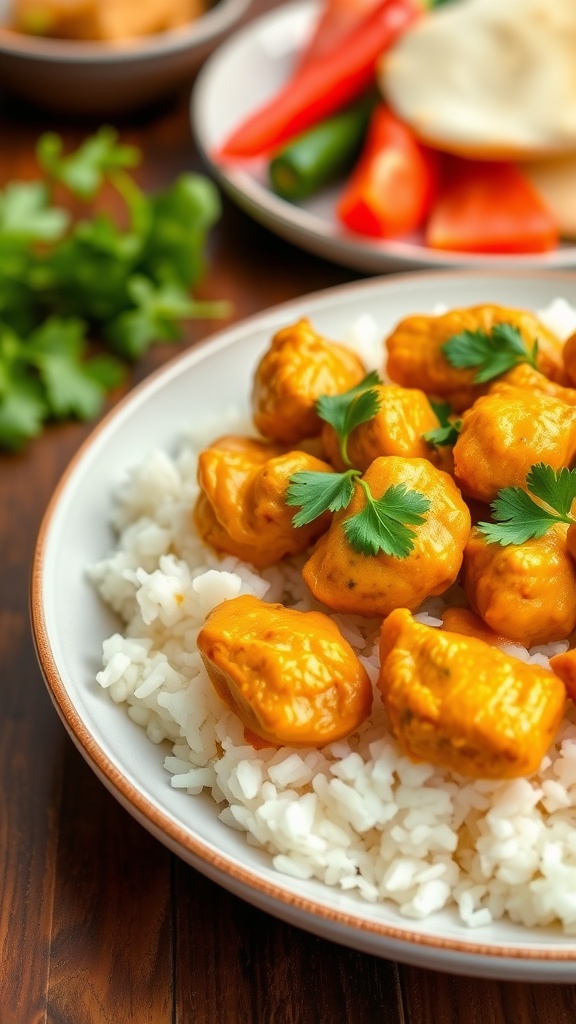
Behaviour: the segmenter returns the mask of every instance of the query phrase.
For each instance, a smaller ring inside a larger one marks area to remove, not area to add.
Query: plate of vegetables
[[[200,73],[192,97],[192,123],[201,152],[225,190],[250,215],[286,239],[321,256],[365,273],[417,267],[474,266],[566,267],[575,264],[573,187],[576,135],[569,111],[573,108],[568,56],[558,41],[576,32],[571,5],[558,5],[550,32],[538,37],[517,27],[540,24],[542,0],[515,0],[513,5],[457,0],[425,10],[417,0],[367,0],[360,5],[338,0],[307,0],[281,7],[255,20],[220,47]],[[491,40],[493,46],[469,53],[471,38]],[[558,68],[556,88],[552,88],[545,68]],[[512,67],[534,70],[519,79]],[[510,41],[506,53],[497,41]]]
[[[34,560],[31,606],[36,647],[52,700],[74,742],[109,790],[158,839],[219,884],[287,922],[369,953],[428,967],[489,977],[569,982],[574,972],[576,749],[574,498],[576,494],[576,287],[572,274],[502,273],[419,273],[364,281],[300,298],[237,324],[176,359],[133,391],[96,429],[67,471],[44,518]]]

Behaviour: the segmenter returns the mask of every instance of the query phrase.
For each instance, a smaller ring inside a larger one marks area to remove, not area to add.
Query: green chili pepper
[[[269,181],[274,192],[283,198],[292,201],[305,199],[351,170],[360,152],[370,116],[377,98],[370,94],[361,101],[316,125],[298,136],[276,154],[269,164]]]

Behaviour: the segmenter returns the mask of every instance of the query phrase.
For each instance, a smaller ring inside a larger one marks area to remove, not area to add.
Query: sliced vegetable
[[[327,53],[295,73],[276,94],[238,127],[215,155],[217,159],[236,158],[250,158],[268,153],[303,131],[352,102],[369,88],[375,82],[375,67],[380,56],[419,15],[421,10],[416,0],[380,0],[376,7],[367,14],[351,32]]]
[[[426,231],[426,245],[436,249],[482,253],[523,253],[548,251],[558,244],[559,234],[557,222],[519,168],[511,163],[459,160],[454,162],[430,214]]]
[[[372,110],[376,101],[371,95],[304,132],[276,154],[269,166],[269,180],[275,193],[288,200],[295,201],[306,198],[351,170],[360,152]]]
[[[350,34],[366,14],[376,6],[379,0],[324,0],[320,13],[310,37],[300,54],[297,66],[298,70],[317,61],[320,56],[330,52],[344,39]]]
[[[336,212],[339,219],[351,230],[366,235],[385,238],[401,236],[414,230],[422,224],[430,208],[434,196],[436,175],[434,157],[388,109],[383,103],[373,112],[361,156],[341,195]]]

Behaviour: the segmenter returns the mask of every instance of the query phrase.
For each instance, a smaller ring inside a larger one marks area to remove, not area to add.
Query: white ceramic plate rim
[[[393,319],[411,311],[433,309],[438,301],[455,304],[496,301],[536,308],[563,294],[576,306],[576,275],[454,272],[400,275],[342,286],[285,303],[221,332],[175,359],[132,391],[95,429],[76,455],[57,487],[43,520],[34,556],[31,586],[31,612],[34,640],[48,690],[66,728],[84,757],[120,803],[163,843],[214,881],[272,914],[322,936],[367,952],[427,967],[488,977],[568,982],[576,978],[576,942],[556,932],[534,932],[498,923],[488,934],[468,931],[450,916],[419,922],[408,921],[384,906],[374,908],[319,883],[301,882],[275,873],[266,855],[248,846],[242,835],[217,822],[217,809],[208,798],[202,803],[172,789],[162,767],[162,755],[94,683],[102,639],[111,631],[110,622],[90,586],[79,582],[88,563],[105,554],[108,535],[104,522],[118,473],[139,461],[151,441],[140,437],[145,419],[151,436],[164,446],[189,415],[183,404],[183,395],[201,403],[202,381],[230,366],[234,389],[238,384],[237,365],[247,374],[273,330],[308,313],[317,324],[342,322],[380,304]],[[80,614],[90,622],[88,634],[73,629],[77,605],[89,603]],[[98,473],[111,464],[109,487],[97,489]],[[126,764],[124,750],[136,742],[138,765]],[[168,422],[156,422],[153,412],[163,405],[168,409]],[[113,721],[113,736],[106,731],[106,722]],[[205,399],[217,413],[219,403]],[[83,520],[87,509],[95,522]]]
[[[273,93],[287,75],[291,55],[308,34],[317,11],[317,0],[298,0],[256,18],[218,47],[201,70],[192,93],[191,120],[196,140],[206,163],[229,196],[252,217],[288,241],[325,258],[366,273],[380,273],[392,269],[465,267],[472,269],[498,266],[522,269],[558,269],[576,265],[576,246],[566,244],[549,253],[520,255],[481,255],[435,251],[408,241],[392,240],[386,242],[362,238],[340,228],[330,211],[330,199],[296,205],[276,197],[248,164],[220,164],[211,156],[219,143],[223,142],[231,128]]]
[[[179,53],[200,45],[223,32],[243,15],[250,5],[251,0],[220,0],[216,5],[187,25],[148,36],[140,37],[115,44],[61,40],[28,36],[22,33],[0,33],[0,53],[26,59],[69,64],[88,62],[102,64],[128,63]],[[0,1],[0,26],[4,4]]]

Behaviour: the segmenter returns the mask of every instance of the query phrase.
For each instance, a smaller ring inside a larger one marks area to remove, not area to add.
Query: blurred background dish
[[[374,237],[347,229],[337,215],[343,182],[332,183],[306,198],[288,201],[272,189],[267,154],[233,157],[221,150],[252,114],[266,106],[285,86],[311,38],[323,7],[319,0],[301,0],[285,5],[254,20],[219,47],[202,70],[193,89],[191,116],[197,144],[206,162],[224,190],[247,213],[275,233],[306,250],[363,273],[377,273],[399,269],[463,267],[503,267],[549,269],[576,266],[576,247],[565,212],[574,167],[572,157],[560,166],[550,161],[522,166],[522,175],[532,182],[521,187],[526,191],[539,191],[538,207],[545,206],[549,221],[556,220],[557,234],[547,251],[505,247],[489,251],[473,247],[425,244],[427,229],[424,223],[400,237]],[[508,183],[510,192],[517,191],[519,168],[488,161],[479,165],[469,161],[484,181],[492,179],[491,194],[499,189],[499,178],[505,170],[514,180]],[[412,36],[409,28],[398,47]]]
[[[251,0],[213,0],[206,10],[186,21],[186,6],[182,0],[176,0],[172,17],[168,1],[158,6],[165,13],[155,18],[151,3],[139,6],[150,11],[150,18],[127,19],[133,35],[121,39],[118,15],[120,4],[110,3],[107,18],[96,17],[86,1],[84,14],[73,19],[58,18],[57,8],[74,6],[70,3],[37,4],[34,11],[30,3],[19,5],[21,23],[35,29],[35,33],[14,30],[14,4],[9,0],[0,0],[0,84],[24,99],[58,111],[102,116],[130,111],[160,99],[190,80],[202,62],[225,33],[238,23],[249,7]],[[150,28],[156,24],[170,26],[157,31]],[[39,34],[49,30],[61,35]],[[70,38],[74,32],[84,38]],[[89,33],[97,38],[85,38]]]

